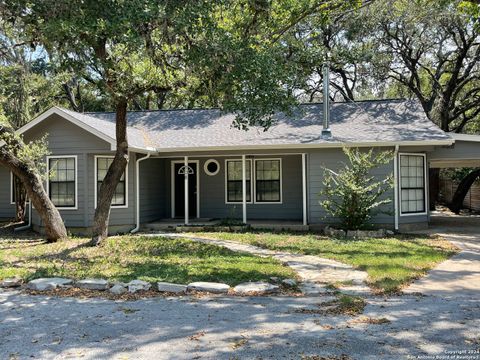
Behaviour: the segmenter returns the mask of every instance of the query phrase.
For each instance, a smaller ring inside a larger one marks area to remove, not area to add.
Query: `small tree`
[[[341,225],[344,229],[351,230],[355,230],[368,228],[371,224],[371,220],[374,215],[384,212],[380,207],[385,204],[390,203],[391,199],[382,197],[385,193],[393,187],[393,177],[390,173],[386,178],[378,180],[378,178],[371,175],[371,170],[383,165],[389,164],[393,157],[393,153],[389,151],[375,152],[372,149],[368,152],[357,149],[344,148],[343,151],[348,159],[348,164],[345,164],[340,171],[336,172],[330,169],[324,168],[324,177],[323,182],[324,188],[319,194],[325,198],[320,201],[321,206],[332,216],[341,220]]]

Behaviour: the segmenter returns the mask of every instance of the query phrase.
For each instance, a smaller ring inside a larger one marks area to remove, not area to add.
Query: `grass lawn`
[[[269,249],[301,254],[316,255],[349,264],[368,273],[368,281],[370,286],[379,292],[394,293],[413,280],[420,277],[437,264],[447,259],[458,251],[455,247],[447,241],[439,238],[435,239],[427,237],[409,237],[357,240],[335,239],[313,234],[299,234],[256,232],[248,232],[244,233],[196,233],[192,235],[225,240],[229,240],[246,243]]]
[[[269,277],[290,278],[297,276],[292,270],[272,258],[262,258],[243,253],[237,253],[221,247],[198,243],[183,239],[171,239],[160,237],[110,237],[102,247],[82,247],[89,239],[72,239],[49,245],[41,241],[0,240],[0,279],[17,276],[27,280],[36,278],[57,276],[78,279],[97,277],[119,281],[128,281],[134,279],[139,279],[151,282],[164,281],[185,284],[194,281],[206,281],[223,282],[233,286],[245,281],[269,280]]]

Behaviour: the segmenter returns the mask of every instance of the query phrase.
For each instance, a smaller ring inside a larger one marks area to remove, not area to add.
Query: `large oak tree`
[[[97,87],[100,93],[108,97],[116,113],[116,154],[101,186],[94,220],[93,243],[100,243],[108,234],[110,206],[115,189],[126,167],[128,160],[127,111],[130,105],[139,106],[139,98],[155,97],[160,106],[166,93],[186,99],[189,105],[207,103],[237,113],[236,126],[246,129],[254,124],[269,128],[274,111],[288,111],[296,101],[292,90],[296,84],[296,68],[283,57],[286,44],[283,39],[299,22],[313,14],[337,11],[357,5],[358,1],[325,0],[243,1],[195,1],[109,0],[105,1],[81,0],[32,2],[24,0],[4,0],[5,10],[22,19],[17,24],[29,35],[32,44],[40,44],[67,69],[72,70]]]

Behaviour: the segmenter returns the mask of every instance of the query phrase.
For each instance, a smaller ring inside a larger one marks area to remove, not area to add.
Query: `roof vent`
[[[325,62],[322,68],[323,78],[323,122],[322,137],[330,137],[332,136],[330,128],[330,106],[329,89],[330,75],[329,62]]]

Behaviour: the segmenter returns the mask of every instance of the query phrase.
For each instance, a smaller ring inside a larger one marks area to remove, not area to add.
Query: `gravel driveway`
[[[304,355],[319,355],[328,356],[346,354],[352,359],[405,358],[409,355],[442,354],[446,351],[479,349],[480,345],[479,328],[480,303],[479,299],[402,296],[387,299],[371,297],[363,315],[376,319],[387,318],[390,322],[378,325],[355,322],[353,317],[341,316],[327,316],[306,313],[301,309],[318,309],[317,305],[328,297],[289,298],[285,297],[245,298],[158,298],[127,302],[118,302],[96,299],[54,298],[21,294],[14,292],[1,292],[0,297],[0,352],[2,358],[23,359],[31,358],[50,359],[76,358],[89,359],[229,359],[233,358],[300,359]]]
[[[91,299],[63,298],[28,295],[14,291],[0,291],[0,359],[214,359],[324,359],[391,359],[433,358],[424,355],[439,355],[446,359],[480,359],[480,292],[469,285],[467,291],[449,291],[447,296],[432,291],[429,296],[404,295],[386,298],[368,295],[364,313],[360,316],[321,315],[315,312],[321,303],[333,299],[327,295],[303,297],[256,297],[152,298],[132,302]],[[431,282],[418,282],[416,290],[427,290],[440,281],[434,270],[430,277]],[[478,266],[478,259],[465,259],[461,258],[449,260],[470,266]],[[462,280],[462,270],[451,273],[448,281]],[[455,350],[461,355],[453,357]]]

